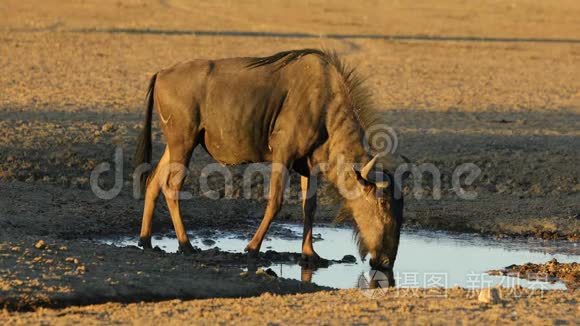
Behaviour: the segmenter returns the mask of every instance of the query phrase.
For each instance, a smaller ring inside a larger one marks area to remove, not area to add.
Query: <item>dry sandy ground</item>
[[[319,293],[280,296],[268,294],[246,299],[215,299],[184,301],[177,300],[154,303],[119,304],[115,303],[83,307],[71,307],[60,310],[41,309],[30,313],[0,313],[10,324],[95,324],[111,323],[148,325],[171,324],[296,324],[403,324],[407,325],[426,324],[435,325],[462,324],[499,324],[574,325],[580,316],[578,308],[578,296],[571,293],[556,292],[544,293],[521,290],[515,292],[505,289],[501,290],[501,301],[496,304],[481,303],[476,299],[477,294],[462,289],[438,290],[391,290],[374,293],[375,297],[370,298],[359,290],[325,291]]]
[[[97,236],[138,233],[141,204],[130,196],[130,158],[144,110],[144,91],[150,74],[177,62],[194,58],[265,55],[291,48],[314,47],[334,48],[368,78],[368,83],[398,136],[399,151],[419,163],[433,163],[443,172],[443,199],[430,199],[428,190],[420,201],[410,196],[406,210],[407,227],[487,233],[499,236],[535,236],[577,241],[580,236],[580,180],[577,163],[580,159],[580,7],[577,1],[536,2],[416,1],[412,4],[338,1],[331,5],[321,1],[265,2],[199,2],[194,5],[182,0],[142,1],[4,1],[0,2],[0,240],[0,303],[9,308],[26,308],[102,302],[254,295],[264,292],[286,293],[317,290],[315,286],[260,277],[239,283],[239,261],[230,257],[212,264],[213,257],[206,253],[190,258],[95,245],[90,239]],[[153,323],[171,317],[210,323],[245,310],[218,313],[233,303],[272,313],[248,315],[247,323],[279,319],[285,322],[315,320],[301,310],[313,311],[330,322],[336,316],[359,322],[399,321],[408,320],[442,322],[454,319],[467,322],[486,321],[547,322],[578,317],[577,293],[553,292],[542,298],[521,299],[487,308],[461,297],[463,292],[447,300],[403,299],[370,302],[352,291],[327,292],[293,297],[266,297],[228,301],[220,300],[93,306],[28,314],[3,314],[16,323],[60,319],[71,324],[77,318],[116,322],[138,317]],[[256,192],[251,201],[239,198],[215,201],[202,197],[194,177],[186,187],[197,196],[183,205],[188,227],[251,231],[259,221],[263,204]],[[88,187],[90,171],[101,162],[113,160],[116,146],[123,149],[125,186],[120,196],[108,201],[97,199]],[[482,175],[470,189],[478,192],[477,200],[460,200],[450,188],[450,175],[457,164],[472,162],[482,168]],[[325,185],[321,187],[318,221],[332,221],[337,209],[336,194]],[[280,219],[300,220],[295,185]],[[155,231],[171,229],[164,205],[158,205]],[[191,166],[195,176],[211,158],[198,150]],[[155,131],[156,155],[161,154],[162,135]],[[39,239],[47,241],[47,251],[32,248]],[[211,186],[223,194],[219,180],[211,179]],[[233,168],[236,178],[244,170]]]

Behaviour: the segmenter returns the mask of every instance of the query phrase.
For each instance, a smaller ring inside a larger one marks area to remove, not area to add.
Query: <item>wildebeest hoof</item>
[[[138,246],[143,248],[144,249],[153,249],[152,247],[151,238],[140,238],[138,242]]]
[[[179,244],[178,253],[186,255],[190,255],[196,252],[195,248],[192,246],[190,242],[186,242],[188,243]]]
[[[321,257],[317,254],[315,253],[310,255],[302,253],[299,265],[305,268],[313,269],[314,270],[318,268],[325,268],[329,266],[330,262],[327,260]]]
[[[309,254],[302,253],[301,257],[301,261],[309,264],[316,263],[322,260],[323,260],[318,254],[314,252],[315,253]]]

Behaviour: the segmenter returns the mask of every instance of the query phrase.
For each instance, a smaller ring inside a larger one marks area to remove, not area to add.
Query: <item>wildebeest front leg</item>
[[[260,225],[252,239],[248,244],[245,249],[248,253],[250,257],[257,257],[259,251],[263,240],[273,219],[277,214],[282,206],[284,189],[288,176],[287,164],[273,163],[272,166],[272,173],[270,183],[269,198],[265,213]]]
[[[317,204],[316,189],[315,182],[312,182],[311,177],[306,177],[302,176],[301,179],[302,203],[304,222],[302,249],[302,259],[308,262],[317,262],[320,258],[313,248],[313,228],[312,230],[314,215]]]

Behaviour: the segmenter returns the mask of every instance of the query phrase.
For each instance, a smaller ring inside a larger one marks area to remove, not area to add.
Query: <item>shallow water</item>
[[[560,262],[580,262],[580,248],[575,244],[563,241],[548,241],[536,240],[532,241],[505,239],[498,240],[471,234],[451,234],[443,232],[417,231],[404,231],[401,236],[399,251],[394,270],[396,285],[400,287],[448,287],[459,286],[472,289],[500,285],[507,287],[519,286],[538,289],[566,289],[565,285],[559,282],[551,283],[540,281],[530,281],[512,277],[487,275],[486,270],[500,269],[512,264],[535,263],[543,263],[555,258]],[[358,258],[355,264],[334,264],[326,268],[321,268],[312,272],[312,282],[322,285],[338,288],[351,288],[365,286],[371,272],[367,261],[363,262]],[[314,243],[315,250],[322,258],[339,260],[346,254],[358,257],[358,251],[350,228],[322,226],[315,226],[315,234],[320,234],[322,239]],[[217,233],[212,236],[191,234],[191,241],[193,245],[203,249],[218,247],[223,251],[242,252],[249,240],[240,234],[228,233]],[[278,232],[264,241],[261,251],[272,250],[280,252],[300,252],[302,226],[291,224],[285,224],[280,227],[284,232]],[[302,267],[297,264],[277,264],[269,267],[280,277],[301,280]],[[168,252],[177,252],[177,242],[174,237],[167,236],[153,238],[153,244]],[[136,245],[135,239],[124,238],[102,242],[119,246]]]

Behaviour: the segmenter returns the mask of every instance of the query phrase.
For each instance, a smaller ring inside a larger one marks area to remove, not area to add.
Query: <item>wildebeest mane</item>
[[[248,68],[255,68],[270,65],[277,65],[276,70],[280,70],[289,64],[296,61],[302,57],[308,55],[317,55],[325,61],[335,67],[342,77],[347,90],[351,108],[356,118],[363,129],[366,129],[375,123],[380,123],[380,115],[373,105],[371,93],[364,83],[364,79],[357,73],[356,69],[350,66],[341,59],[335,51],[331,51],[315,49],[300,49],[280,52],[271,56],[254,58],[249,58]]]
[[[251,69],[269,65],[276,65],[275,72],[307,55],[316,55],[335,68],[341,76],[347,92],[348,99],[350,103],[346,107],[351,112],[361,128],[361,135],[372,126],[375,124],[384,124],[383,117],[377,109],[373,105],[371,93],[364,83],[365,79],[360,76],[355,69],[342,60],[335,51],[330,51],[314,49],[303,49],[299,50],[295,50],[280,52],[268,57],[250,58],[247,67]],[[357,225],[354,222],[354,230],[353,235],[359,250],[359,254],[362,260],[367,255],[368,251],[362,239]],[[339,223],[352,218],[352,212],[348,208],[343,206],[334,222]]]

